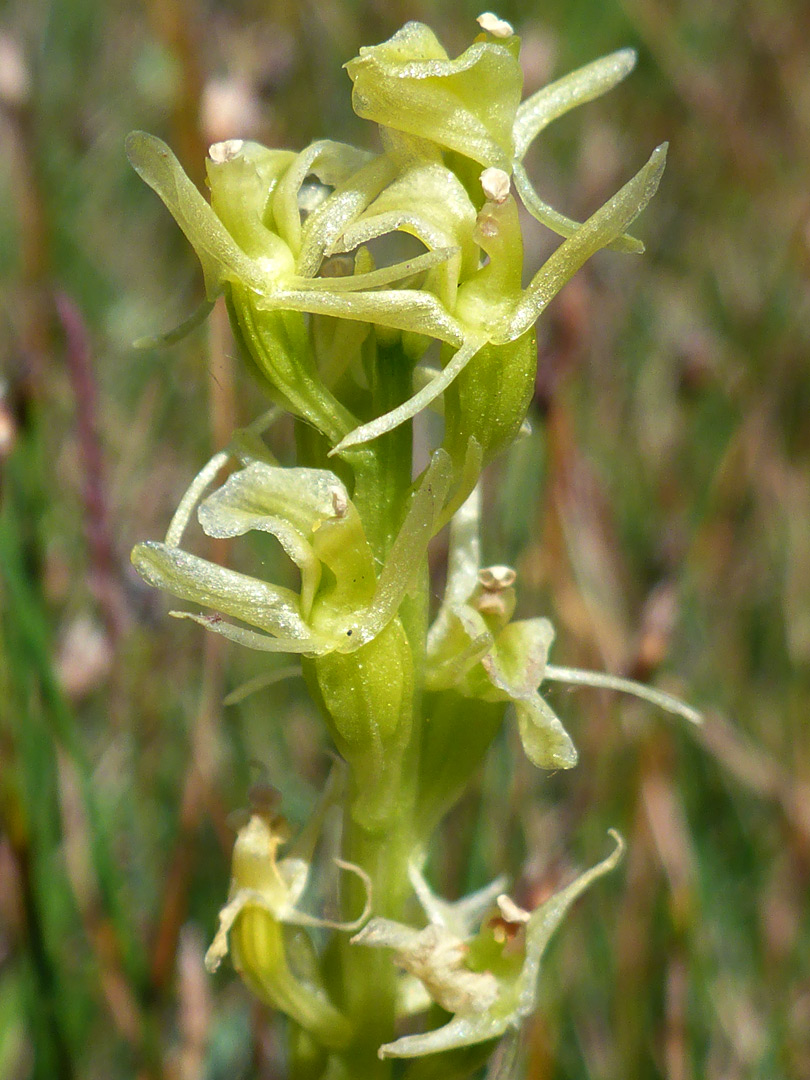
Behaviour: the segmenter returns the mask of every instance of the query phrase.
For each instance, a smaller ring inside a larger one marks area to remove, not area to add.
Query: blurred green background
[[[548,691],[582,751],[577,770],[549,777],[530,770],[505,734],[474,791],[451,813],[430,869],[448,896],[507,869],[529,906],[606,850],[606,828],[619,827],[630,845],[624,865],[580,904],[556,940],[543,975],[543,1008],[526,1032],[525,1067],[531,1080],[802,1080],[810,1075],[810,175],[810,7],[797,0],[548,0],[498,8],[523,35],[527,91],[621,45],[639,49],[638,70],[617,91],[552,126],[528,164],[541,194],[571,216],[587,216],[667,138],[671,153],[662,188],[637,228],[649,247],[643,258],[601,253],[560,295],[542,322],[534,430],[488,477],[485,558],[518,566],[523,613],[548,614],[559,628],[553,659],[654,680],[707,712],[704,730],[692,732],[640,705],[593,691]],[[297,149],[323,135],[372,146],[375,132],[353,116],[343,62],[414,17],[431,23],[454,56],[473,39],[478,6],[430,2],[241,3],[6,0],[0,9],[0,370],[0,1076],[3,1080],[283,1078],[283,1033],[229,971],[209,979],[201,962],[227,889],[231,814],[258,776],[280,788],[289,819],[302,822],[328,764],[318,722],[295,679],[225,706],[223,698],[268,663],[164,617],[168,604],[131,574],[127,552],[138,538],[160,538],[187,483],[234,426],[256,417],[263,405],[237,366],[222,313],[175,348],[133,351],[132,340],[178,323],[201,298],[198,266],[166,211],[125,164],[123,136],[137,126],[166,138],[198,179],[208,142],[242,135]],[[527,222],[527,270],[534,269],[556,240]],[[290,429],[282,422],[271,433],[276,453],[290,461]],[[269,560],[259,549],[229,553],[231,560]]]

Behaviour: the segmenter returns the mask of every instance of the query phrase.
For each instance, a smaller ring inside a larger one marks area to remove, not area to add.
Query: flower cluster
[[[654,195],[664,168],[666,147],[658,146],[643,169],[582,225],[547,207],[529,183],[522,162],[533,140],[554,118],[610,89],[633,68],[635,53],[624,49],[549,85],[521,103],[519,40],[505,24],[483,17],[483,33],[460,57],[451,61],[430,28],[413,21],[382,45],[362,49],[349,65],[355,112],[378,123],[385,152],[375,156],[344,144],[321,140],[297,155],[238,140],[213,145],[206,163],[212,202],[206,203],[163,142],[142,132],[130,135],[126,149],[134,167],[162,198],[195,249],[202,264],[209,300],[224,291],[247,361],[274,399],[324,433],[335,455],[380,437],[444,395],[445,444],[469,491],[482,465],[514,439],[526,415],[537,362],[532,326],[550,301],[591,255],[605,246],[633,252],[644,248],[625,231]],[[395,408],[364,423],[334,397],[334,388],[349,368],[362,384],[361,353],[368,326],[400,335],[406,356],[418,362],[432,339],[441,342],[441,368],[414,373],[415,393]],[[528,211],[566,239],[522,290],[522,238],[511,180]],[[340,357],[320,365],[301,314],[306,312],[362,324],[354,333],[341,326]],[[366,244],[393,231],[411,234],[425,246],[424,254],[378,269]],[[354,251],[354,259],[336,269],[332,256]]]

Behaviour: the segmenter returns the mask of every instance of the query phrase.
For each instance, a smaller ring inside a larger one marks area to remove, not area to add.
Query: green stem
[[[395,538],[407,509],[412,469],[412,428],[409,422],[377,438],[368,445],[341,455],[354,467],[355,481],[353,499],[363,522],[367,538],[377,558],[384,561]],[[412,381],[412,363],[399,346],[384,346],[377,344],[372,376],[372,415],[377,416],[389,411],[410,396]]]
[[[343,812],[343,859],[362,868],[370,876],[373,914],[401,921],[411,889],[407,872],[416,841],[414,830],[422,718],[421,707],[429,589],[426,564],[414,592],[402,603],[399,613],[412,654],[415,677],[410,712],[400,718],[411,734],[397,767],[379,776],[379,783],[387,785],[383,802],[391,808],[383,824],[373,829],[362,824],[355,810],[363,794],[358,781],[348,783]],[[296,433],[300,464],[334,469],[351,487],[353,501],[362,519],[366,536],[380,567],[386,559],[408,509],[412,488],[412,426],[406,423],[368,444],[338,457],[326,458],[326,442],[308,427],[298,423]],[[348,1046],[333,1053],[330,1076],[382,1080],[391,1076],[392,1063],[377,1059],[378,1046],[395,1038],[397,971],[388,952],[352,945],[346,933],[337,942],[338,968],[331,990],[353,1032]],[[399,346],[376,345],[367,363],[371,392],[363,403],[371,416],[388,412],[410,396],[412,389],[412,363]],[[360,882],[348,880],[344,897],[346,919],[355,918],[365,899]],[[312,1062],[303,1063],[293,1058],[297,1079],[311,1075]]]
[[[388,952],[354,945],[347,938],[341,941],[342,1005],[354,1027],[354,1039],[340,1058],[348,1076],[372,1080],[382,1080],[391,1074],[391,1062],[378,1060],[378,1047],[394,1038],[397,983],[398,973]],[[388,830],[372,835],[350,821],[345,822],[346,837],[344,847],[346,858],[364,867],[371,877],[375,915],[401,920],[405,903],[410,893],[407,871],[413,845],[407,813]]]
[[[410,728],[412,733],[398,775],[399,790],[391,801],[396,810],[385,829],[371,833],[352,819],[351,791],[344,808],[344,858],[364,868],[371,878],[373,914],[401,921],[410,890],[408,867],[415,843],[413,827],[421,736],[421,706],[428,599],[428,578],[426,565],[415,595],[407,598],[399,612],[413,653],[415,682]],[[378,1046],[394,1038],[398,973],[388,952],[355,946],[346,939],[341,942],[342,1005],[353,1024],[356,1036],[340,1060],[347,1076],[373,1080],[384,1080],[391,1075],[392,1064],[377,1057]],[[355,471],[354,499],[362,518],[370,545],[381,562],[386,558],[406,512],[411,491],[412,471],[412,425],[404,424],[350,455]],[[390,411],[411,394],[412,363],[399,346],[377,346],[372,381],[372,408],[375,415]],[[347,896],[348,910],[356,912],[358,898]]]

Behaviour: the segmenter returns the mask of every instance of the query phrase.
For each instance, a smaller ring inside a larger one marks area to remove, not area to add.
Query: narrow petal
[[[318,656],[332,651],[335,645],[332,641],[313,635],[306,638],[275,637],[229,623],[217,614],[207,615],[184,611],[170,611],[169,615],[178,619],[186,619],[194,622],[206,629],[242,646],[263,652],[300,654],[308,656]]]
[[[518,109],[514,128],[515,154],[518,161],[522,160],[531,142],[551,122],[577,106],[586,103],[607,92],[625,78],[634,68],[637,57],[633,49],[626,48],[590,63],[541,89],[521,103]]]
[[[485,343],[482,337],[470,336],[439,374],[420,390],[400,406],[349,433],[339,444],[330,451],[329,456],[341,453],[353,447],[373,440],[411,419],[437,399],[463,370]]]
[[[372,882],[367,872],[355,864],[339,859],[334,859],[335,864],[341,869],[353,874],[359,878],[365,889],[366,898],[362,912],[357,918],[349,921],[332,920],[310,915],[291,907],[280,920],[286,923],[314,928],[323,928],[352,933],[358,930],[368,918],[372,905]]]
[[[263,673],[242,683],[223,698],[222,704],[227,707],[239,703],[249,696],[279,682],[283,681],[289,678],[302,677],[302,671],[299,664],[290,664],[270,672]]]
[[[166,535],[165,543],[170,547],[178,547],[191,517],[198,503],[219,473],[227,464],[231,456],[245,463],[258,460],[268,464],[276,464],[269,450],[260,437],[282,413],[280,409],[273,407],[260,416],[247,427],[234,431],[228,448],[215,454],[196,476],[183,496],[173,516]]]
[[[518,163],[514,166],[513,176],[516,188],[525,207],[535,219],[560,236],[569,237],[580,227],[579,223],[559,212],[543,201],[535,190],[522,164]],[[643,253],[645,249],[643,242],[626,234],[606,245],[608,249],[637,254]]]
[[[173,516],[166,534],[166,545],[170,547],[179,547],[186,528],[195,508],[207,489],[212,484],[223,467],[228,463],[229,455],[226,451],[221,451],[213,456],[196,476],[183,496]]]
[[[292,289],[323,290],[326,283],[331,293],[353,292],[381,287],[424,272],[445,263],[455,255],[455,249],[443,247],[401,262],[372,271],[344,277],[299,279],[289,282]]]
[[[562,287],[591,256],[623,234],[628,225],[641,213],[657,190],[665,165],[667,144],[662,144],[653,153],[646,165],[618,192],[581,226],[554,253],[535,276],[504,330],[493,336],[495,340],[514,340],[527,330]]]
[[[148,349],[169,347],[179,342],[206,320],[214,308],[214,301],[204,300],[195,310],[192,314],[172,330],[160,334],[143,336],[133,342],[133,349]]]
[[[545,678],[567,684],[603,688],[629,694],[654,704],[670,713],[681,717],[694,724],[700,724],[704,721],[702,714],[671,695],[635,681],[604,673],[594,672],[551,665],[546,665]]]

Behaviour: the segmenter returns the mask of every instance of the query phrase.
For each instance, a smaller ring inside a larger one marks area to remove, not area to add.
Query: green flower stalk
[[[664,693],[607,675],[549,664],[554,631],[548,618],[514,620],[516,575],[510,567],[480,565],[478,479],[488,463],[512,444],[525,421],[536,371],[535,321],[567,280],[600,248],[637,253],[643,246],[625,231],[654,195],[664,167],[664,146],[612,198],[580,225],[543,203],[522,167],[527,148],[550,122],[615,85],[633,66],[634,54],[626,49],[587,66],[521,102],[520,41],[506,22],[486,13],[474,44],[452,61],[428,27],[415,22],[347,64],[357,114],[379,125],[383,151],[376,154],[324,140],[296,154],[234,139],[211,146],[207,163],[210,202],[192,184],[169,149],[155,137],[135,132],[126,143],[132,165],[163,200],[201,259],[207,298],[200,312],[165,340],[175,340],[224,296],[241,356],[274,406],[296,418],[296,463],[277,462],[260,436],[265,420],[240,433],[199,472],[179,506],[164,541],[137,544],[132,561],[145,580],[193,606],[175,614],[254,651],[294,654],[345,770],[289,855],[278,858],[287,834],[278,815],[256,809],[235,840],[230,893],[207,962],[212,971],[227,954],[251,991],[290,1018],[291,1074],[305,1080],[389,1077],[389,1058],[444,1053],[449,1072],[463,1070],[468,1048],[510,1037],[535,1007],[541,954],[572,901],[618,862],[622,846],[534,912],[523,912],[504,894],[504,881],[452,905],[434,896],[420,873],[435,830],[467,786],[508,716],[514,714],[525,754],[540,769],[570,768],[577,762],[573,741],[541,693],[551,680],[629,692],[695,722],[699,715]],[[214,564],[182,548],[185,528],[194,513],[208,537],[237,538],[254,531],[272,534],[298,570],[297,590]],[[343,921],[325,920],[301,906],[325,809],[338,805],[342,816]],[[524,289],[518,197],[530,213],[564,239]],[[431,538],[451,523],[446,595],[430,623],[427,554]],[[412,422],[428,407],[443,415],[443,435],[423,472],[413,479]],[[416,238],[423,251],[391,265],[377,266],[369,244],[398,232]],[[452,1017],[437,1028],[399,1037],[398,1022],[438,1005]],[[411,926],[405,913],[415,895],[426,924]],[[313,927],[336,935],[329,949],[308,934]],[[225,464],[231,475],[210,491]]]

